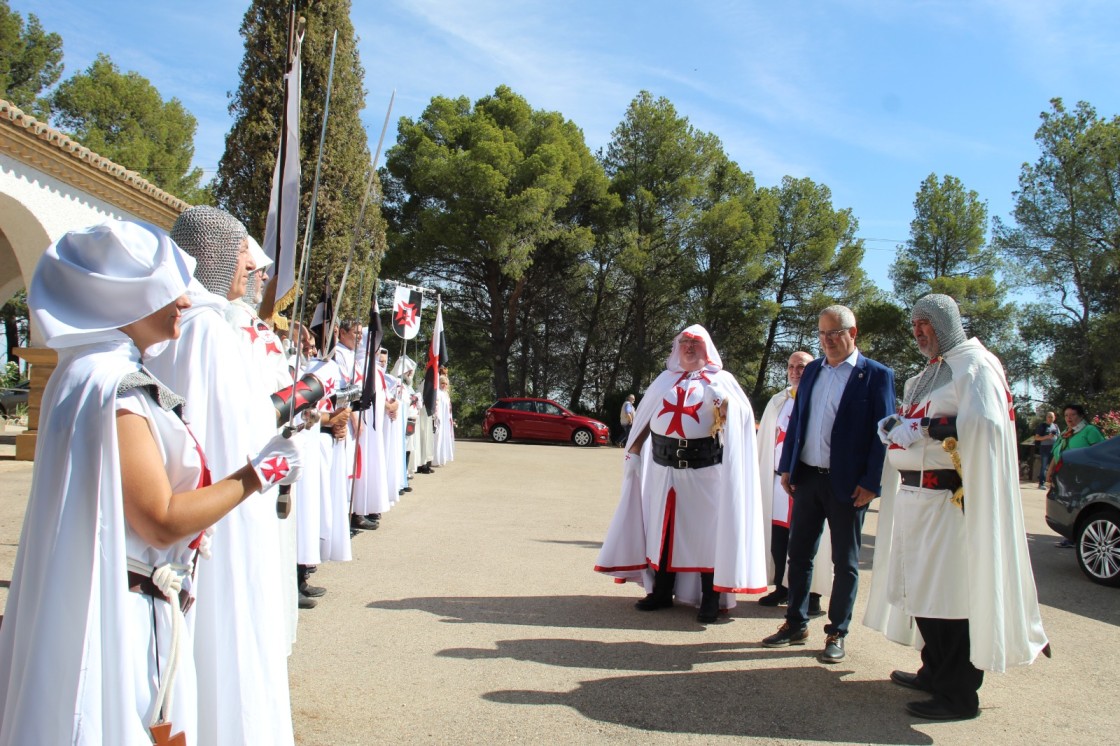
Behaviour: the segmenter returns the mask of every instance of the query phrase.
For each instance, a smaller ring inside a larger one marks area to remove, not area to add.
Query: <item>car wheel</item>
[[[1120,512],[1111,509],[1093,514],[1081,527],[1076,537],[1075,546],[1079,565],[1083,571],[1093,582],[1112,587],[1120,587]]]
[[[507,442],[511,436],[509,428],[504,425],[496,425],[491,428],[490,434],[493,441],[498,443]]]
[[[573,433],[572,440],[575,445],[582,447],[591,446],[594,442],[594,436],[590,430],[581,428]]]

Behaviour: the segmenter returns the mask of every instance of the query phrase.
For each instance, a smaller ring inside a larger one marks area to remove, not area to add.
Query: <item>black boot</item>
[[[676,573],[665,570],[656,571],[653,591],[635,604],[636,608],[643,611],[651,611],[666,608],[672,608],[673,604],[673,593]]]
[[[714,623],[718,620],[721,594],[713,589],[714,573],[700,573],[701,580],[702,596],[699,611],[697,615],[697,621],[704,624]]]
[[[297,565],[297,576],[298,590],[300,595],[310,598],[314,598],[322,596],[326,593],[326,588],[314,586],[308,584],[307,579],[309,574],[305,565]]]

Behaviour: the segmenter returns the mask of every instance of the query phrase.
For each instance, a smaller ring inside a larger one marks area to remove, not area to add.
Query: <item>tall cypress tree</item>
[[[227,137],[214,188],[219,204],[241,220],[255,237],[262,240],[281,128],[283,75],[286,62],[289,8],[294,4],[297,16],[306,18],[306,34],[303,42],[302,105],[300,129],[301,187],[300,246],[311,200],[318,146],[326,97],[332,38],[337,29],[338,41],[312,243],[309,285],[301,290],[321,288],[328,273],[332,284],[338,281],[349,250],[372,163],[366,135],[358,115],[364,106],[363,70],[358,57],[356,36],[350,20],[350,0],[254,0],[245,15],[240,31],[245,40],[245,53],[240,69],[241,83],[229,106],[235,122]],[[359,263],[372,255],[372,266],[366,269],[376,274],[385,245],[384,223],[374,202],[367,208],[351,278],[363,271]],[[348,298],[340,299],[344,311],[358,307],[354,295],[359,284],[356,280],[348,283]]]

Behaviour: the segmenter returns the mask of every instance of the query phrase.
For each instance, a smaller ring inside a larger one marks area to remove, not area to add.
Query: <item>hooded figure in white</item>
[[[216,603],[197,610],[196,659],[200,686],[199,715],[200,743],[293,743],[286,659],[291,641],[290,615],[295,613],[295,565],[282,554],[275,490],[268,495],[243,503],[215,526],[215,541],[225,549],[214,554],[214,568],[209,578]],[[244,227],[232,215],[216,208],[199,205],[182,213],[171,230],[172,239],[197,261],[195,279],[188,290],[193,306],[183,314],[181,337],[148,363],[154,374],[187,400],[185,417],[211,459],[214,472],[225,473],[277,433],[276,411],[269,396],[278,389],[273,382],[256,380],[258,366],[245,329],[234,329],[229,319],[237,317],[231,301],[243,297],[253,264]]]
[[[719,609],[735,606],[735,593],[761,593],[767,586],[763,512],[761,505],[753,410],[734,376],[727,372],[705,328],[693,324],[676,337],[664,371],[654,380],[637,408],[627,447],[621,498],[594,569],[623,580],[641,581],[649,595],[637,603],[638,609],[651,610],[672,606],[674,600],[700,607],[699,622],[714,622]]]
[[[911,713],[926,718],[974,717],[983,671],[1003,672],[1009,666],[1029,664],[1049,646],[1042,625],[1026,541],[1019,483],[1017,439],[1011,393],[1000,362],[976,338],[966,339],[955,300],[946,295],[928,295],[914,304],[914,335],[929,362],[925,370],[907,381],[899,413],[880,422],[880,437],[888,446],[870,592],[864,624],[881,631],[894,641],[922,648],[923,668],[916,674],[894,672],[892,681],[933,693],[935,700],[908,704]],[[945,650],[947,638],[961,635],[964,643]],[[938,635],[933,643],[923,640],[921,627]],[[951,422],[955,417],[955,432],[939,432]]]
[[[141,224],[114,221],[67,234],[45,251],[31,284],[27,303],[49,346],[59,351],[59,362],[44,392],[32,487],[0,640],[0,743],[150,744],[149,726],[163,738],[182,732],[188,743],[199,743],[194,655],[195,561],[210,554],[207,527],[270,480],[257,469],[263,462],[275,477],[281,465],[262,454],[249,464],[240,456],[237,470],[212,484],[204,454],[179,416],[183,402],[141,366],[141,349],[156,349],[177,334],[180,313],[190,305],[185,294],[194,264],[161,230]],[[282,467],[294,480],[299,470],[294,448]]]

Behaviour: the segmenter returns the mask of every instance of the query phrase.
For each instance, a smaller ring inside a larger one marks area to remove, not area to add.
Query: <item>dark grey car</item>
[[[14,416],[21,405],[26,407],[29,397],[29,381],[26,380],[19,383],[14,387],[10,388],[0,388],[0,417],[5,417]]]
[[[1053,484],[1047,496],[1046,509],[1046,522],[1055,531],[1073,542],[1078,563],[1091,581],[1104,585],[1120,588],[1120,436],[1086,448],[1066,452],[1054,474]]]

